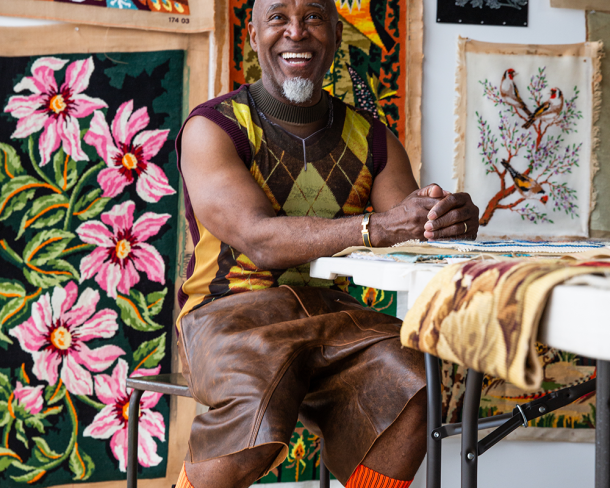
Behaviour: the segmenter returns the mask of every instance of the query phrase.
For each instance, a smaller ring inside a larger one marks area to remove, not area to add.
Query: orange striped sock
[[[183,464],[183,466],[180,472],[178,479],[176,483],[175,488],[193,488],[193,486],[188,479],[185,469],[185,464]]]
[[[361,464],[356,469],[347,482],[346,488],[407,488],[411,485],[413,480],[409,481],[403,481],[394,479],[381,474]]]

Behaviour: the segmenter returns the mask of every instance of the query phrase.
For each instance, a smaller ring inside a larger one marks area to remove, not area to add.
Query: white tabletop
[[[552,292],[540,325],[538,341],[559,349],[592,358],[610,360],[610,289],[578,285],[558,285]],[[313,278],[333,279],[339,276],[352,276],[354,284],[408,294],[408,303],[410,307],[434,275],[441,269],[443,265],[406,263],[375,261],[341,257],[337,258],[321,258],[311,263],[310,273]]]

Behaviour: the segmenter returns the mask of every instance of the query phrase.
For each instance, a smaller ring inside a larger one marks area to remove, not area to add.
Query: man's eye
[[[306,18],[306,20],[319,20],[322,18],[317,14],[309,14]]]

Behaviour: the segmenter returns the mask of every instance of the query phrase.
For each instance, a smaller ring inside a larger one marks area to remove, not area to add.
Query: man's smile
[[[279,55],[285,63],[292,67],[303,67],[309,64],[313,56],[313,52],[284,52]]]

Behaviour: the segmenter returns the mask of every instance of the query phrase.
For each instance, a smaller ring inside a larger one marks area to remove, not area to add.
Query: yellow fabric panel
[[[260,148],[263,136],[263,129],[252,122],[252,117],[249,106],[232,100],[233,110],[239,124],[247,130],[248,138],[254,149],[254,155],[256,155]]]
[[[343,129],[342,137],[347,146],[358,159],[364,164],[366,164],[369,150],[368,145],[367,136],[370,129],[370,125],[365,118],[349,107],[346,107],[346,118]]]
[[[197,220],[197,225],[199,230],[200,238],[199,242],[195,246],[195,265],[193,273],[183,285],[183,291],[189,296],[177,319],[177,327],[180,331],[180,320],[209,294],[210,290],[210,284],[217,274],[219,267],[217,259],[221,248],[221,241],[213,235]]]

